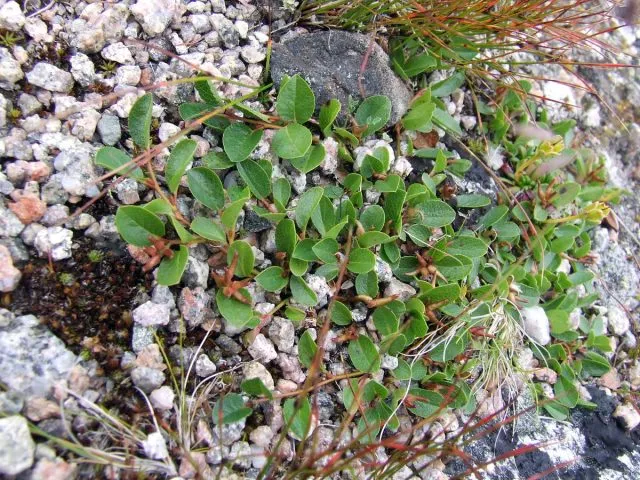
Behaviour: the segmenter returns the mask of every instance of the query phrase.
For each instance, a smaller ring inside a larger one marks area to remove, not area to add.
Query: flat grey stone
[[[271,75],[277,86],[285,76],[299,74],[309,83],[316,96],[317,107],[334,98],[338,99],[342,105],[341,115],[345,116],[350,100],[362,100],[358,83],[359,73],[365,56],[371,45],[371,37],[361,34],[332,30],[300,35],[273,45],[271,61]],[[412,93],[402,81],[391,69],[388,55],[374,42],[362,78],[362,85],[366,96],[385,95],[392,100],[392,112],[389,125],[397,123],[407,110]]]
[[[0,420],[0,474],[12,476],[20,473],[32,466],[34,460],[35,448],[35,444],[31,436],[26,419],[20,416],[10,416]]]

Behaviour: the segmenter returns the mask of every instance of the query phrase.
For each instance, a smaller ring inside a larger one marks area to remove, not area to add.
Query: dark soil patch
[[[150,288],[152,276],[143,274],[140,267],[115,251],[93,250],[91,240],[82,238],[74,242],[80,247],[74,250],[72,258],[51,264],[45,259],[40,259],[33,253],[29,262],[18,266],[24,274],[19,288],[11,295],[8,307],[17,314],[36,314],[55,335],[62,339],[70,350],[77,354],[95,358],[107,374],[118,369],[123,352],[129,349],[132,321],[130,312],[137,294]],[[98,262],[88,257],[99,251],[102,257]]]

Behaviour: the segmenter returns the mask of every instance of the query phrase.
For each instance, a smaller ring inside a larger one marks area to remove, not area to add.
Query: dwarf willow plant
[[[349,129],[339,117],[342,105],[335,99],[320,107],[317,119],[315,97],[305,80],[297,75],[282,81],[273,112],[267,115],[239,104],[227,108],[209,81],[195,81],[202,102],[183,104],[179,110],[185,122],[208,115],[204,125],[221,133],[223,151],[210,153],[195,162],[196,143],[182,138],[171,150],[162,177],[157,178],[149,166],[146,174],[125,152],[109,146],[98,150],[96,164],[155,189],[159,197],[144,205],[118,207],[115,224],[123,240],[149,254],[146,270],[159,265],[157,279],[161,285],[178,285],[185,269],[190,246],[205,243],[213,253],[209,263],[224,269],[224,274],[213,273],[218,311],[230,325],[238,329],[258,327],[266,317],[256,314],[247,286],[254,281],[267,292],[281,292],[285,316],[299,323],[320,300],[309,284],[310,274],[322,277],[337,289],[319,323],[341,328],[336,341],[347,343],[346,352],[355,372],[341,395],[347,411],[357,419],[362,443],[399,429],[397,413],[401,406],[420,418],[430,418],[445,406],[473,412],[477,388],[496,388],[518,368],[504,352],[517,352],[524,343],[521,310],[540,305],[551,322],[552,343],[545,346],[530,343],[537,357],[560,375],[555,399],[543,407],[561,419],[572,406],[589,404],[579,398],[576,381],[580,376],[601,375],[610,368],[603,354],[611,350],[600,321],[582,316],[577,327],[569,319],[576,308],[588,309],[596,299],[592,284],[594,276],[588,269],[590,247],[588,230],[600,222],[619,193],[606,189],[588,152],[566,148],[571,142],[571,123],[548,124],[545,112],[509,93],[498,107],[480,106],[492,148],[504,156],[503,181],[508,187],[498,196],[451,192],[451,184],[458,183],[473,163],[441,148],[414,148],[409,140],[409,155],[431,159],[431,167],[412,183],[394,172],[395,152],[389,147],[370,148],[363,157],[353,150],[388,125],[392,105],[386,96],[367,97],[356,109]],[[447,112],[441,99],[460,87],[465,77],[457,73],[427,89],[415,99],[400,125],[407,131],[429,133],[437,126],[454,135],[462,133],[456,120]],[[270,148],[279,161],[306,175],[329,158],[321,139],[331,137],[337,142],[342,174],[336,184],[310,187],[293,202],[290,182],[256,152],[266,130],[274,130]],[[239,237],[238,218],[245,207],[274,224],[276,252],[271,266],[258,271],[250,242]],[[213,411],[216,424],[234,423],[252,414],[252,405],[274,395],[259,379],[243,382],[242,389],[251,401],[234,392],[223,395]],[[152,147],[151,126],[152,96],[141,96],[130,112],[129,131],[136,148],[145,153]],[[311,410],[308,398],[285,401],[284,418],[296,438],[304,441],[311,429]],[[299,361],[310,370],[323,370],[320,345],[307,330],[298,342]],[[408,298],[380,293],[379,275],[389,268],[397,280],[414,285],[418,291]],[[199,204],[192,219],[176,208],[179,191],[192,196]],[[365,307],[374,328],[356,330],[353,309]],[[517,133],[532,120],[549,135],[542,140]],[[225,189],[217,172],[237,171],[241,184]],[[398,366],[374,381],[385,359],[391,358]],[[340,290],[347,278],[354,286]],[[474,211],[481,212],[478,221],[471,221]]]

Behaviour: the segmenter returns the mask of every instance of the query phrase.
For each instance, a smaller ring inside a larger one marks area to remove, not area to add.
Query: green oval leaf
[[[228,393],[219,399],[215,405],[212,414],[212,419],[215,425],[236,423],[251,415],[252,409],[245,405],[244,400],[240,394],[232,393]]]
[[[171,286],[179,283],[185,270],[188,258],[188,248],[182,244],[177,251],[173,251],[173,256],[170,258],[165,257],[160,264],[158,271],[157,280],[160,285]]]
[[[375,268],[375,255],[370,250],[363,248],[356,248],[351,251],[349,255],[349,260],[347,266],[348,270],[354,273],[367,273]]]
[[[348,348],[349,358],[357,370],[367,373],[372,373],[376,372],[380,369],[381,361],[379,353],[371,340],[366,335],[360,335],[357,339],[350,342]]]
[[[291,196],[291,186],[289,182],[286,178],[277,178],[273,183],[273,197],[279,210],[285,210]]]
[[[315,109],[315,97],[309,85],[301,76],[297,74],[292,77],[282,82],[276,101],[276,109],[280,117],[285,120],[302,124],[308,121],[311,117]]]
[[[284,159],[295,159],[304,156],[311,146],[312,140],[312,133],[305,127],[297,123],[293,123],[283,128],[278,130],[274,136],[272,142],[272,147],[275,153],[280,157]]]
[[[385,213],[382,207],[378,205],[372,205],[365,208],[360,215],[359,220],[363,227],[367,231],[377,231],[379,232],[383,229],[385,221]]]
[[[191,229],[197,234],[209,240],[225,244],[227,240],[226,235],[221,225],[211,219],[203,217],[196,217],[191,224]]]
[[[128,122],[129,133],[134,143],[140,148],[145,150],[149,148],[151,144],[151,138],[150,134],[153,102],[151,93],[147,93],[136,100],[129,113]]]
[[[319,302],[315,293],[306,283],[302,278],[297,276],[293,276],[290,280],[290,287],[293,297],[296,302],[306,306],[314,306]]]
[[[255,279],[264,290],[271,292],[276,292],[286,287],[289,278],[284,274],[284,270],[278,266],[273,266],[267,268],[255,277]]]
[[[455,255],[464,255],[471,258],[479,258],[487,254],[488,248],[487,244],[481,239],[467,235],[457,237],[447,244],[446,249],[447,253]]]
[[[320,127],[324,135],[328,136],[330,132],[330,129],[338,115],[341,109],[341,103],[336,99],[332,99],[321,107],[318,119]]]
[[[96,154],[95,161],[96,164],[110,171],[116,170],[132,161],[131,157],[116,147],[106,146],[99,149]],[[132,168],[133,164],[129,167],[123,168],[116,173],[119,175],[129,177],[142,182],[145,178],[142,170],[138,167]]]
[[[294,158],[289,160],[290,162],[296,169],[305,174],[313,170],[321,164],[325,157],[325,148],[321,145],[315,145],[308,149],[306,154],[299,158]]]
[[[455,210],[443,201],[434,199],[423,202],[417,206],[422,216],[422,224],[428,227],[441,227],[452,224],[456,216]]]
[[[313,362],[315,356],[317,351],[317,346],[310,333],[309,330],[305,330],[305,332],[301,336],[298,345],[298,353],[300,362],[304,367],[309,368]]]
[[[263,134],[263,130],[253,130],[243,123],[233,123],[223,131],[223,148],[230,161],[236,163],[241,162],[249,157],[249,156],[261,140]]]
[[[183,139],[174,147],[169,156],[165,170],[165,179],[170,192],[175,194],[179,186],[181,178],[184,174],[188,165],[192,160],[198,144],[194,141],[189,139]]]
[[[323,187],[314,187],[309,189],[300,196],[295,211],[295,217],[296,223],[301,230],[304,231],[315,209],[318,205],[323,195]]]
[[[117,229],[122,238],[128,243],[137,246],[147,246],[151,245],[149,238],[150,236],[163,237],[165,233],[165,225],[157,216],[144,208],[139,206],[120,206],[116,212],[115,223]]]
[[[307,397],[299,397],[296,399],[290,398],[285,401],[283,407],[283,413],[285,425],[289,425],[290,432],[297,440],[301,440],[305,438],[309,435],[311,424],[311,406]]]
[[[456,200],[458,208],[479,208],[487,206],[492,202],[489,197],[485,195],[477,194],[467,194],[465,195],[460,195],[456,196]]]
[[[337,261],[336,256],[335,256],[339,249],[339,243],[334,239],[326,238],[313,245],[312,249],[316,256],[321,260],[326,263],[336,263]]]
[[[241,302],[234,298],[225,296],[222,289],[218,289],[216,293],[216,303],[221,315],[233,326],[236,328],[241,328],[248,324],[252,319],[254,315],[251,306],[245,303]],[[251,300],[251,297],[246,289],[241,289],[240,292],[247,300]]]
[[[190,190],[194,197],[202,204],[215,211],[221,209],[224,205],[224,191],[222,183],[216,173],[212,170],[206,167],[198,167],[190,169],[187,173],[187,182]]]
[[[224,226],[229,230],[234,230],[236,226],[237,220],[247,200],[247,198],[241,198],[227,205],[221,215],[221,221]]]
[[[484,216],[479,219],[479,224],[487,228],[488,228],[496,224],[505,218],[509,211],[508,207],[504,205],[500,205],[493,208],[487,212]]]
[[[433,130],[432,116],[436,107],[434,103],[430,102],[423,102],[412,108],[405,116],[402,121],[404,128],[408,130],[413,130],[426,133]]]
[[[251,246],[246,241],[236,240],[229,247],[227,254],[227,264],[231,265],[234,256],[237,252],[238,258],[236,268],[234,274],[239,277],[247,277],[251,275],[253,270],[255,259]]]
[[[377,308],[374,312],[373,317],[373,321],[376,328],[381,335],[385,336],[390,335],[394,333],[398,330],[399,324],[398,319],[392,310],[384,306]]]
[[[337,325],[343,326],[348,325],[352,322],[352,314],[348,307],[341,302],[336,301],[333,306],[331,314],[331,321]]]
[[[237,168],[240,175],[245,182],[249,187],[252,193],[259,199],[265,199],[271,192],[271,184],[270,177],[257,162],[247,159],[237,164]]]
[[[290,260],[291,258],[298,239],[294,223],[291,219],[285,218],[278,223],[276,227],[275,236],[276,248],[278,252],[285,252]]]
[[[358,125],[363,126],[367,126],[362,136],[367,136],[384,127],[390,118],[392,106],[390,100],[387,96],[379,95],[369,97],[362,102],[356,111],[355,116]]]

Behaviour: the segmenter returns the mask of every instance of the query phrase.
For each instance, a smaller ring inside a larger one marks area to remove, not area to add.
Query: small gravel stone
[[[73,77],[78,83],[84,87],[90,86],[96,77],[94,64],[88,56],[82,53],[78,53],[70,58],[71,69],[71,73]]]
[[[144,392],[148,394],[157,389],[165,382],[165,376],[162,371],[147,367],[136,367],[131,372],[131,378],[134,384]]]
[[[248,443],[243,441],[232,444],[229,456],[229,460],[231,460],[236,467],[247,469],[251,467],[251,457],[252,451]]]
[[[0,419],[0,473],[4,475],[17,475],[32,466],[34,460],[35,448],[35,444],[30,434],[28,424],[25,418],[17,415]]]
[[[223,354],[228,355],[238,355],[242,350],[242,348],[237,342],[227,335],[221,333],[215,340],[216,345],[220,348]]]
[[[216,366],[206,354],[200,354],[197,360],[195,365],[196,373],[199,377],[208,377],[212,375],[216,372]]]
[[[273,432],[269,426],[264,425],[256,428],[250,433],[249,437],[252,442],[257,445],[263,448],[268,448],[274,436]]]
[[[18,285],[22,276],[21,271],[14,267],[12,257],[7,247],[0,244],[0,292],[12,292]]]
[[[34,245],[41,257],[48,257],[50,254],[53,261],[57,261],[66,259],[72,257],[72,242],[73,232],[65,228],[58,226],[54,226],[38,232],[34,241]]]
[[[393,276],[385,289],[384,293],[384,297],[397,296],[397,299],[404,302],[415,296],[417,292],[412,286],[401,282],[394,277]]]
[[[68,463],[59,458],[50,459],[46,458],[41,458],[37,463],[31,474],[30,480],[65,480],[73,478],[76,478],[77,465],[72,463]]]
[[[36,86],[52,92],[58,92],[69,93],[73,87],[74,81],[71,74],[55,66],[45,62],[39,62],[34,67],[26,76],[29,83]]]
[[[111,113],[105,112],[102,116],[97,125],[97,129],[103,144],[111,146],[115,145],[121,139],[121,128],[119,118]]]
[[[248,232],[254,233],[261,232],[268,229],[272,228],[272,224],[266,219],[261,217],[251,209],[246,209],[245,213],[244,224],[244,229]]]
[[[619,305],[615,303],[611,303],[608,307],[608,312],[607,316],[608,320],[608,328],[610,332],[618,336],[623,336],[630,328],[630,319],[626,313]]]
[[[250,64],[254,64],[262,62],[266,57],[266,53],[259,48],[253,45],[247,45],[243,47],[242,46],[240,54],[243,60]]]
[[[382,356],[381,368],[389,370],[394,370],[398,367],[399,361],[398,363],[398,358],[387,354],[386,354]]]
[[[147,457],[158,460],[166,458],[169,456],[167,448],[166,443],[162,435],[159,431],[155,431],[148,435],[146,440],[141,442],[143,447],[144,452]],[[196,456],[196,452],[192,452],[192,456]]]
[[[130,7],[130,11],[146,33],[150,36],[156,36],[161,34],[167,29],[173,18],[179,11],[181,2],[178,0],[140,0]]]
[[[239,33],[231,20],[230,20],[223,15],[214,13],[210,17],[210,21],[217,32],[225,47],[230,49],[239,46],[240,37]]]
[[[316,305],[317,308],[321,308],[327,305],[329,297],[331,293],[331,289],[328,284],[325,278],[319,275],[307,274],[304,278],[312,291],[316,294],[318,301]]]
[[[246,419],[242,419],[241,421],[237,422],[231,424],[223,425],[221,429],[218,426],[214,431],[214,435],[222,434],[219,440],[224,446],[229,446],[242,438],[244,429],[246,424]]]
[[[140,81],[141,77],[141,70],[139,66],[133,65],[125,65],[120,67],[116,70],[115,81],[117,85],[133,86],[137,85]]]
[[[25,226],[13,212],[5,208],[0,203],[0,237],[14,237],[20,234],[24,230]]]
[[[133,323],[131,343],[132,350],[136,353],[140,353],[143,349],[149,345],[153,344],[155,341],[155,327],[149,327],[143,326],[138,323]]]
[[[101,55],[104,59],[115,62],[121,64],[133,64],[134,62],[131,52],[122,42],[118,42],[110,45],[106,47],[101,51]]]
[[[390,282],[393,277],[393,273],[391,268],[388,263],[382,260],[376,255],[375,271],[378,276],[378,281],[381,283],[385,283]]]
[[[252,343],[248,347],[248,351],[252,358],[260,362],[264,363],[268,363],[275,359],[278,355],[274,347],[273,343],[262,334],[260,332],[256,337]]]
[[[170,309],[168,305],[164,304],[157,304],[150,301],[149,300],[132,311],[133,320],[143,326],[167,325],[170,320]]]
[[[614,417],[619,419],[627,430],[632,430],[637,427],[640,423],[640,414],[637,410],[632,404],[627,403],[618,406],[613,414]]]
[[[24,397],[19,392],[12,390],[0,392],[0,414],[5,416],[14,415],[20,413],[23,408],[24,404]]]
[[[48,227],[51,227],[63,222],[69,217],[69,208],[64,205],[57,204],[46,208],[46,211],[44,215],[41,219],[41,223]]]
[[[19,192],[14,192],[13,197],[15,202],[9,204],[8,207],[18,218],[25,226],[41,219],[47,210],[46,203],[41,200],[37,194],[28,193],[16,194]]]
[[[521,311],[522,315],[524,329],[526,333],[532,340],[541,345],[546,345],[551,341],[550,334],[550,324],[546,313],[542,307],[538,306],[526,307]]]
[[[3,84],[10,88],[12,88],[14,84],[24,78],[24,74],[19,63],[6,48],[0,48],[0,84]]]
[[[260,379],[268,390],[273,390],[275,387],[273,378],[271,374],[266,367],[257,361],[256,361],[243,365],[243,375],[245,380],[256,378]]]
[[[304,383],[306,376],[302,370],[300,363],[297,356],[290,355],[283,353],[279,353],[276,362],[282,371],[284,378],[292,381],[298,384]]]
[[[9,1],[0,8],[0,28],[17,32],[25,25],[25,17],[19,4],[14,1]]]
[[[158,131],[158,137],[161,142],[166,142],[170,138],[178,133],[181,129],[176,125],[171,123],[165,122],[160,124]]]
[[[191,255],[188,259],[184,274],[183,275],[182,282],[189,287],[194,288],[206,288],[209,277],[209,265],[205,262],[201,261]]]
[[[174,392],[169,386],[163,386],[151,392],[150,396],[150,400],[155,409],[160,410],[169,410],[173,408],[173,404],[175,396]]]
[[[278,348],[279,350],[287,353],[291,353],[291,349],[293,348],[295,340],[295,328],[293,324],[290,320],[280,317],[274,317],[269,326],[268,331],[269,337]]]

